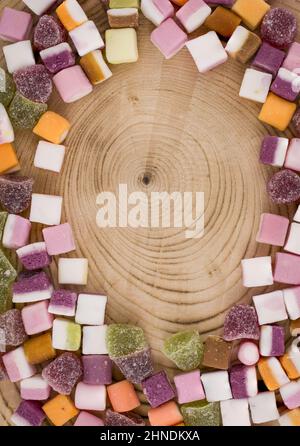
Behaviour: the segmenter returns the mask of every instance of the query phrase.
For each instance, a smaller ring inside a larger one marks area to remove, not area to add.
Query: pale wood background
[[[142,18],[138,33],[140,57],[138,63],[112,67],[113,76],[110,80],[95,88],[93,94],[74,104],[64,104],[54,93],[49,108],[68,117],[72,123],[72,130],[67,140],[67,153],[63,171],[58,175],[33,168],[33,159],[38,139],[29,131],[17,133],[16,146],[22,166],[22,173],[35,177],[35,192],[64,195],[64,211],[63,220],[72,223],[78,249],[75,255],[89,258],[89,283],[87,289],[92,292],[104,291],[109,297],[107,312],[107,322],[127,322],[139,325],[144,329],[150,342],[157,365],[168,367],[172,366],[160,352],[164,337],[183,329],[197,328],[204,336],[221,331],[225,313],[236,302],[249,302],[254,290],[242,288],[240,262],[242,258],[274,254],[275,250],[254,242],[261,213],[269,211],[282,214],[292,214],[294,209],[270,205],[264,186],[273,169],[259,164],[258,157],[261,138],[267,134],[280,134],[257,120],[260,105],[239,99],[238,94],[245,66],[231,60],[206,75],[199,74],[187,50],[183,49],[176,57],[167,62],[149,40],[149,35],[154,26]],[[202,239],[186,239],[182,230],[115,229],[99,229],[96,225],[96,195],[102,191],[116,191],[120,183],[127,183],[129,191],[203,191],[205,195],[205,233]],[[0,386],[0,425],[6,425],[19,400],[17,386],[3,382]],[[98,0],[80,1],[90,18],[96,22],[102,32],[108,27],[105,16]],[[300,18],[300,2],[296,0],[275,1],[271,4],[289,7]],[[2,0],[0,7],[9,6],[23,9],[22,1]],[[32,239],[36,241],[41,238],[41,227],[35,224]],[[57,258],[51,270],[55,281]],[[263,288],[255,290],[255,295],[267,290]],[[145,175],[150,182],[146,185],[143,180]]]

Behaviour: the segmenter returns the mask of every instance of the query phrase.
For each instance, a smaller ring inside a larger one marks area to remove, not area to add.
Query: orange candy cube
[[[279,361],[276,357],[264,357],[259,360],[258,365],[258,369],[261,376],[266,386],[270,391],[274,391],[278,389],[285,384],[289,383],[289,380],[282,367]]]
[[[169,426],[178,425],[183,422],[183,418],[181,413],[177,405],[174,401],[170,401],[156,408],[153,408],[148,411],[148,415],[151,426]]]
[[[75,406],[72,401],[70,397],[60,394],[44,404],[42,408],[50,421],[56,426],[62,426],[69,421],[74,417],[79,414],[79,410]]]
[[[204,24],[211,30],[216,32],[224,37],[230,37],[241,22],[241,18],[231,11],[219,5],[213,12],[206,20]]]
[[[263,0],[238,0],[233,4],[232,10],[241,17],[246,26],[252,30],[258,27],[266,13],[270,10],[270,5]]]
[[[88,19],[84,11],[76,0],[66,0],[56,9],[56,13],[63,26],[68,30],[66,31],[71,31],[82,24],[86,22]]]
[[[44,139],[54,144],[61,144],[65,139],[68,133],[70,128],[70,124],[68,120],[64,118],[55,112],[48,111],[43,114],[35,127],[32,132]]]
[[[45,334],[33,337],[26,341],[23,346],[26,358],[29,363],[33,365],[41,363],[54,358],[56,356],[56,352],[52,345],[52,339],[50,333],[45,333]]]
[[[263,122],[270,125],[279,130],[282,131],[286,130],[296,110],[296,104],[288,101],[270,92],[265,103],[264,103],[258,118]]]
[[[113,410],[120,413],[130,411],[136,408],[141,404],[133,386],[128,380],[124,380],[108,386],[107,391]]]
[[[13,145],[9,143],[4,144],[0,145],[0,174],[1,174],[17,167],[18,165],[18,159],[15,152]]]

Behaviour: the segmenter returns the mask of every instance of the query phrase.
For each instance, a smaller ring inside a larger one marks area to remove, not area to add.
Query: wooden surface
[[[64,210],[63,221],[71,222],[76,238],[77,250],[74,255],[89,258],[89,283],[87,289],[92,292],[104,291],[108,296],[107,321],[137,324],[145,329],[157,364],[166,367],[172,366],[159,352],[165,337],[182,329],[197,328],[204,336],[221,331],[225,313],[236,302],[249,302],[254,292],[242,287],[240,263],[241,258],[268,255],[275,252],[268,246],[256,244],[255,238],[261,213],[269,211],[285,215],[293,210],[271,205],[265,191],[265,184],[273,170],[258,163],[259,148],[262,136],[277,133],[257,120],[260,105],[239,99],[238,94],[245,66],[231,60],[206,75],[199,74],[187,50],[183,50],[170,61],[166,61],[148,39],[153,25],[142,18],[138,33],[140,58],[137,64],[113,66],[113,78],[94,89],[91,95],[73,104],[65,104],[54,94],[49,108],[68,117],[72,123],[72,130],[68,138],[66,160],[61,175],[50,173],[33,168],[33,158],[38,139],[29,132],[17,132],[16,146],[22,165],[22,172],[35,178],[34,192],[64,195]],[[102,191],[116,191],[120,183],[128,183],[128,191],[203,191],[205,195],[205,233],[202,239],[186,239],[183,230],[117,229],[99,229],[96,224],[96,195]],[[19,397],[15,385],[0,383],[0,425],[6,425]],[[81,1],[90,18],[94,19],[102,32],[108,27],[98,0]],[[272,4],[290,7],[300,19],[300,2],[294,0],[272,1]],[[2,0],[0,8],[8,5],[22,9],[22,1]],[[35,224],[32,240],[41,239],[41,228]],[[51,271],[56,279],[56,258]],[[267,289],[255,289],[255,295]]]

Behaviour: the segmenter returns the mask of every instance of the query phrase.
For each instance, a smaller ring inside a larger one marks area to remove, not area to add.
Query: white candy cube
[[[284,302],[283,293],[281,290],[276,291],[264,294],[253,296],[253,300],[255,308],[257,313],[259,325],[263,325],[268,324],[285,320],[288,318]]]
[[[272,80],[272,75],[267,73],[262,72],[251,68],[247,68],[245,72],[239,94],[240,97],[251,100],[256,102],[263,103],[265,102],[267,97]]]
[[[89,294],[79,294],[75,319],[76,322],[83,325],[103,325],[104,323],[105,310],[107,301],[107,297],[103,295]]]
[[[275,420],[279,419],[279,414],[276,403],[276,398],[274,392],[262,392],[253,397],[249,397],[249,402],[251,414],[252,419],[253,423],[258,424],[264,423]]]
[[[75,392],[75,405],[78,409],[85,410],[91,410],[102,411],[106,409],[106,389],[105,385],[89,385],[81,382],[77,384]]]
[[[227,54],[223,47],[221,42],[217,35],[215,31],[211,31],[206,34],[199,37],[191,40],[186,43],[188,49],[195,62],[199,72],[204,73],[212,69],[225,62],[228,58]]]
[[[287,251],[296,254],[300,255],[300,223],[291,223],[288,238],[284,248]]]
[[[41,375],[36,375],[32,377],[25,379],[20,382],[20,390],[21,398],[27,400],[36,400],[36,401],[49,399],[51,388]]]
[[[300,286],[298,286],[289,288],[283,290],[283,295],[286,308],[290,319],[293,320],[300,318]]]
[[[241,263],[243,275],[243,285],[246,287],[251,287],[271,285],[273,284],[273,279],[271,257],[267,256],[265,257],[259,257],[247,259],[242,259]]]
[[[75,351],[79,350],[81,343],[81,327],[77,324],[70,320],[61,318],[56,318],[53,323],[52,336],[52,344],[55,349],[70,351]]]
[[[223,426],[251,426],[248,399],[233,399],[220,402],[220,406],[222,418]]]
[[[83,285],[87,285],[88,271],[88,260],[84,258],[60,258],[58,264],[58,280],[59,284],[66,284]]]
[[[33,52],[30,40],[22,41],[13,44],[7,45],[3,47],[3,51],[9,73],[13,73],[18,70],[34,65],[35,65],[35,61]]]
[[[201,380],[204,387],[206,398],[208,402],[224,401],[225,400],[232,399],[232,395],[229,380],[228,371],[215,371],[217,372],[205,373],[201,375]]]
[[[80,56],[83,56],[94,50],[98,49],[102,49],[104,46],[104,42],[94,22],[92,21],[88,21],[69,32],[70,37],[72,40],[77,51]]]
[[[62,167],[65,154],[65,146],[61,145],[53,144],[49,142],[44,141],[40,141],[38,144],[34,160],[34,166],[38,168],[55,172],[59,173]]]
[[[83,333],[82,354],[106,354],[108,353],[106,345],[106,339],[107,325],[101,325],[99,326],[89,326],[83,327]]]
[[[47,225],[59,225],[61,221],[62,203],[62,197],[58,196],[51,195],[37,194],[32,194],[32,200],[31,205],[30,218],[29,218],[31,222],[41,223]]]
[[[160,3],[159,0],[141,0],[141,10],[144,16],[149,20],[156,26],[158,26],[165,20],[170,17],[174,14],[174,9],[171,3],[167,0],[162,0]]]
[[[23,3],[37,15],[41,15],[47,11],[56,1],[57,0],[23,0]]]
[[[293,219],[294,221],[299,222],[300,222],[300,205],[298,205],[298,207]]]
[[[4,106],[0,102],[0,144],[10,143],[14,141],[14,131],[8,115]]]
[[[227,43],[226,47],[225,48],[226,52],[232,57],[235,58],[236,54],[242,49],[250,33],[247,29],[242,26],[238,26],[234,31]]]

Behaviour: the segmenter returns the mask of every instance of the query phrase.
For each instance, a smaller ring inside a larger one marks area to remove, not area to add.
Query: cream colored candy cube
[[[264,73],[260,71],[254,69],[248,68],[250,69],[246,69],[240,90],[239,95],[240,97],[251,100],[256,102],[263,103],[266,101],[272,80],[272,75],[268,73]]]
[[[55,172],[59,173],[62,167],[65,154],[65,146],[61,145],[54,144],[44,141],[40,141],[38,144],[34,160],[34,166],[38,168]]]
[[[58,264],[58,280],[59,284],[66,284],[83,285],[87,285],[88,271],[88,259],[82,258],[60,258]]]
[[[114,64],[129,63],[136,62],[138,58],[137,37],[136,30],[132,28],[124,28],[120,29],[110,29],[106,30],[105,36],[106,44],[106,57],[109,63]]]
[[[89,354],[106,354],[108,353],[106,345],[106,339],[107,325],[101,325],[97,326],[87,326],[83,327],[83,335],[82,352],[84,355]]]
[[[59,225],[61,221],[62,203],[63,198],[59,196],[40,194],[32,194],[32,198],[30,216],[30,221],[47,225]]]

